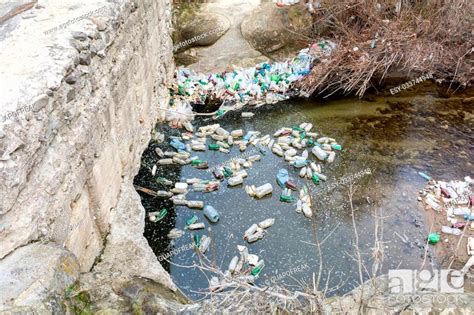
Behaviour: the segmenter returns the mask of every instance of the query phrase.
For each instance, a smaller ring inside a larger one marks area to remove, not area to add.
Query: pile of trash
[[[441,226],[440,231],[432,233],[428,236],[428,242],[433,245],[437,243],[441,240],[441,233],[458,236],[464,235],[468,236],[468,246],[467,250],[469,255],[474,255],[474,239],[473,235],[474,227],[474,196],[473,191],[474,181],[468,176],[464,178],[464,181],[452,181],[448,182],[442,181],[436,181],[432,179],[424,173],[419,174],[429,182],[426,188],[419,192],[419,201],[423,201],[425,205],[438,213],[442,213],[446,215],[446,224]]]
[[[231,283],[234,279],[241,282],[248,283],[254,283],[265,265],[264,260],[253,254],[249,254],[247,246],[237,245],[237,248],[239,252],[239,256],[234,256],[231,260],[227,269],[221,278],[214,276],[209,280],[209,287],[211,291],[218,291],[225,289],[225,285]]]
[[[462,230],[466,227],[474,231],[474,212],[473,208],[474,200],[474,196],[472,189],[474,182],[468,175],[464,181],[453,181],[447,182],[430,180],[426,188],[420,192],[419,200],[424,202],[428,206],[435,211],[446,214],[446,219],[450,226],[442,226],[441,232],[445,234],[462,235]]]
[[[228,111],[240,109],[246,105],[255,105],[272,104],[299,94],[291,88],[292,83],[301,79],[310,73],[314,61],[323,56],[330,54],[336,47],[335,43],[328,40],[321,40],[310,47],[301,50],[295,58],[283,62],[261,63],[253,67],[245,68],[240,68],[227,72],[207,74],[196,73],[187,68],[178,68],[176,72],[176,81],[170,89],[171,96],[169,109],[166,118],[174,126],[178,127],[187,120],[193,120],[192,105],[201,105],[215,101],[222,103],[219,109],[216,113],[215,118],[219,118]]]
[[[264,183],[257,187],[253,185],[244,186],[244,179],[248,177],[247,170],[260,161],[270,151],[286,160],[296,175],[307,179],[309,183],[318,185],[327,178],[322,172],[321,163],[330,163],[335,160],[336,152],[342,150],[342,146],[334,139],[320,135],[314,131],[312,123],[303,123],[290,127],[283,127],[272,134],[262,135],[260,131],[238,129],[229,131],[216,124],[204,125],[197,130],[188,122],[183,125],[185,131],[178,136],[169,136],[169,147],[174,150],[164,150],[158,147],[154,150],[159,158],[156,164],[149,167],[152,175],[163,190],[154,191],[140,186],[135,186],[137,190],[157,198],[170,199],[175,206],[184,206],[194,210],[202,210],[202,217],[215,224],[220,220],[220,214],[214,207],[199,200],[188,200],[187,195],[189,191],[208,193],[219,190],[222,182],[226,181],[229,187],[244,187],[249,196],[259,199],[271,198],[274,189],[271,183]],[[288,169],[280,169],[276,175],[276,182],[282,190],[278,200],[288,203],[296,203],[296,211],[311,219],[313,215],[311,198],[306,184],[299,188],[291,177]],[[180,238],[189,230],[196,250],[201,254],[206,254],[212,239],[206,235],[200,236],[197,231],[206,229],[205,221],[200,221],[200,215],[193,214],[181,229],[175,228],[169,232],[168,237],[172,239]],[[189,165],[204,172],[202,178],[190,178],[175,183],[157,174],[158,166],[170,166],[173,165]],[[249,227],[243,234],[243,240],[253,243],[264,238],[270,228],[275,222],[275,218],[269,218]],[[233,148],[243,153],[210,170],[207,161],[199,157],[200,152],[213,151],[228,155]],[[244,251],[236,268],[232,262],[229,272],[233,273],[241,269],[240,265],[247,263],[254,268],[261,267],[257,261],[247,259],[250,255]],[[148,213],[149,222],[159,223],[169,212],[165,209]],[[250,280],[254,281],[258,274],[252,274],[252,270]],[[165,138],[158,136],[159,142],[164,142]],[[300,190],[296,197],[291,192]],[[217,286],[217,282],[213,280],[213,286]],[[212,179],[204,177],[211,175]],[[314,160],[310,159],[310,152]]]

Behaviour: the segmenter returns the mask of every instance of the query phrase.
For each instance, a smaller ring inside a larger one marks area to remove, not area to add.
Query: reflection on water
[[[379,230],[379,235],[383,235],[384,258],[382,272],[396,268],[420,268],[424,252],[421,248],[428,230],[417,204],[416,193],[426,182],[416,174],[419,169],[439,179],[461,178],[474,170],[469,158],[473,156],[473,120],[472,105],[454,100],[440,100],[428,95],[400,102],[395,98],[373,102],[353,99],[323,103],[291,101],[259,109],[254,118],[244,120],[235,114],[229,114],[219,123],[226,129],[257,130],[269,135],[282,126],[291,126],[303,122],[312,122],[321,134],[335,138],[345,148],[336,158],[335,163],[324,166],[323,171],[328,177],[328,181],[312,189],[315,216],[314,225],[302,215],[295,212],[295,204],[280,203],[278,199],[281,189],[276,185],[275,176],[279,168],[287,168],[300,187],[305,181],[280,158],[270,153],[248,170],[249,177],[243,181],[245,185],[272,183],[274,192],[271,198],[256,201],[248,196],[242,186],[229,189],[224,182],[219,191],[207,194],[190,192],[187,200],[201,200],[215,207],[222,214],[218,224],[209,224],[200,211],[181,207],[174,208],[168,200],[162,203],[142,194],[143,203],[148,212],[164,206],[171,211],[163,221],[156,223],[147,222],[145,235],[157,255],[192,242],[189,232],[172,243],[165,237],[172,227],[183,229],[186,219],[195,214],[211,229],[197,234],[208,234],[214,239],[207,257],[224,270],[237,251],[236,245],[245,243],[242,238],[244,231],[252,224],[273,216],[277,220],[264,239],[249,245],[249,250],[265,260],[265,267],[257,284],[302,264],[308,264],[309,268],[278,280],[278,284],[298,289],[312,282],[312,274],[317,273],[322,262],[321,289],[328,283],[329,295],[346,293],[359,283],[359,273],[354,250],[355,238],[347,185],[339,185],[329,190],[325,188],[342,177],[357,173],[370,167],[372,174],[363,176],[356,180],[353,201],[355,220],[365,270],[372,271],[374,247],[374,214],[384,217],[384,223]],[[208,285],[205,275],[195,268],[183,268],[196,262],[197,258],[192,250],[179,253],[172,258],[172,264],[164,263],[176,284],[193,299]],[[203,170],[198,170],[190,166],[161,168],[158,173],[174,181],[195,177],[211,179],[212,175]],[[233,148],[230,154],[208,151],[196,154],[212,167],[240,154],[239,148]],[[142,168],[136,179],[137,184],[159,190],[159,185],[153,182],[149,170]],[[151,144],[143,160],[153,164],[157,159],[153,152],[155,144]],[[313,245],[316,236],[320,241],[330,235],[321,246],[322,261]],[[435,263],[428,258],[426,268]],[[408,239],[408,243],[402,242],[401,238]],[[202,125],[212,122],[197,122]]]

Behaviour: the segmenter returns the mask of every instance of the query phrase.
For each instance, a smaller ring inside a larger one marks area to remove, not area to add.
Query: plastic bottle
[[[217,211],[212,206],[208,205],[207,204],[204,208],[203,214],[207,217],[210,222],[214,223],[218,221],[219,219],[219,215]]]
[[[292,164],[294,167],[299,168],[305,167],[308,163],[308,161],[304,159],[297,159],[293,161]]]
[[[312,149],[312,152],[318,159],[323,161],[327,159],[328,157],[328,153],[323,150],[319,147],[318,146],[314,146]]]
[[[168,198],[172,196],[173,194],[171,192],[165,191],[160,191],[162,190],[155,192],[157,193],[157,197]]]
[[[311,179],[315,185],[316,184],[319,185],[320,181],[320,179],[318,175],[317,174],[313,174],[311,178]]]
[[[430,233],[428,236],[428,242],[433,245],[439,242],[440,240],[440,235],[436,233]]]
[[[202,209],[204,207],[204,203],[203,201],[199,201],[195,200],[196,201],[189,201],[187,202],[187,206],[190,208]]]
[[[248,228],[244,233],[244,239],[246,239],[256,232],[258,228],[258,225],[256,224],[254,224]]]
[[[219,150],[220,146],[217,144],[209,144],[208,147],[209,151],[210,150],[216,151]]]
[[[442,233],[447,234],[457,235],[458,236],[462,234],[462,232],[461,230],[457,228],[453,228],[446,226],[442,226]]]
[[[196,215],[194,215],[186,221],[186,226],[188,226],[197,222],[198,218]]]
[[[257,198],[261,198],[266,195],[272,193],[273,189],[272,185],[269,183],[267,183],[263,185],[256,188],[256,196]]]
[[[211,242],[211,238],[205,235],[203,235],[201,241],[201,243],[199,247],[199,251],[204,254],[207,250],[209,247]]]
[[[233,176],[228,179],[228,185],[232,187],[232,186],[236,186],[242,184],[243,182],[243,178],[240,176]]]
[[[259,223],[258,224],[259,227],[265,229],[273,225],[275,221],[275,219],[273,218],[269,218],[264,220]]]
[[[232,273],[236,272],[235,271],[239,260],[238,256],[234,256],[229,264],[228,270]]]
[[[172,139],[170,142],[170,145],[178,151],[184,151],[186,149],[186,145],[180,141],[176,139]]]
[[[285,187],[285,183],[287,182],[289,178],[288,171],[285,169],[280,169],[277,174],[276,179],[279,186],[284,187]]]
[[[264,267],[264,261],[262,260],[261,259],[253,269],[252,269],[250,274],[253,276],[258,276],[260,272],[261,272]]]
[[[458,216],[462,216],[469,215],[471,214],[471,210],[468,208],[454,208],[453,210],[453,214]]]
[[[426,180],[428,181],[431,180],[431,177],[426,174],[422,172],[418,172],[418,174]]]
[[[204,229],[205,227],[204,223],[200,222],[201,223],[195,223],[187,226],[187,229],[191,230]]]
[[[162,159],[158,160],[158,164],[161,165],[169,165],[173,164],[173,159],[167,158],[166,159]]]
[[[464,215],[464,219],[470,221],[474,221],[474,214],[469,215],[465,214],[467,215]]]

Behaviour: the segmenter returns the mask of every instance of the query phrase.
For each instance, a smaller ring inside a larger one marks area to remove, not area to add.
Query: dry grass
[[[470,57],[473,45],[472,34],[472,3],[467,0],[369,0],[365,1],[339,0],[337,1],[321,1],[321,6],[315,14],[315,24],[325,23],[328,29],[327,34],[337,43],[338,47],[328,60],[316,64],[311,74],[298,87],[307,93],[327,96],[334,93],[363,95],[368,88],[379,85],[389,72],[400,72],[406,76],[432,73],[436,79],[441,79],[450,84],[450,89],[454,89],[453,82],[458,86],[464,87],[472,85],[472,61]],[[375,38],[375,48],[370,48]],[[397,3],[401,8],[397,11]]]

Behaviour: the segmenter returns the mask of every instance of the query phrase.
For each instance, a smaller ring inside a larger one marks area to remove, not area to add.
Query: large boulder
[[[78,279],[80,271],[80,266],[78,261],[74,255],[57,245],[51,243],[49,244],[34,243],[20,248],[2,260],[0,260],[0,313],[6,312],[25,311],[47,312],[52,311],[56,313],[63,313],[62,304],[62,300],[67,289]]]
[[[263,3],[258,9],[244,19],[241,25],[241,31],[244,38],[257,50],[264,54],[273,54],[280,50],[297,50],[306,46],[312,30],[312,17],[303,4],[299,4],[285,7],[278,7],[272,3]]]
[[[230,27],[230,21],[224,16],[214,13],[196,13],[185,18],[180,24],[174,37],[175,37],[174,50],[179,52],[194,46],[208,46],[214,44]]]

